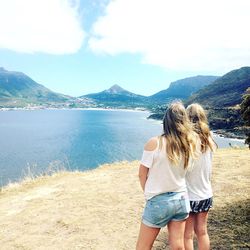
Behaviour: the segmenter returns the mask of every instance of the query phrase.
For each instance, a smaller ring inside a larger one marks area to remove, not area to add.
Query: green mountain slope
[[[231,71],[196,93],[189,98],[186,104],[190,104],[196,102],[201,104],[207,109],[208,113],[208,118],[211,128],[221,131],[224,134],[228,136],[237,135],[244,138],[246,134],[250,132],[250,128],[245,126],[240,112],[240,108],[239,104],[243,101],[242,100],[243,95],[250,86],[250,67],[242,67],[242,68]]]
[[[3,105],[3,104],[20,106],[30,103],[35,103],[58,102],[63,102],[71,98],[68,96],[56,93],[46,88],[42,85],[37,83],[29,77],[23,73],[19,72],[8,71],[3,68],[0,68],[0,104]]]
[[[204,88],[192,95],[187,102],[187,104],[194,103],[192,102],[197,102],[205,106],[212,107],[227,107],[234,106],[241,103],[243,94],[250,85],[250,67],[242,67],[242,68],[231,71],[218,79]]]
[[[200,89],[218,79],[218,77],[216,76],[193,76],[195,77],[191,77],[179,80],[171,83],[168,89],[163,90],[149,97],[152,101],[158,102],[161,103],[165,103],[169,100],[178,99],[185,99],[189,97],[194,93]]]

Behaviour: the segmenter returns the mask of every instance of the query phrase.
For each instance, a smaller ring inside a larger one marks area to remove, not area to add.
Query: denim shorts
[[[184,220],[189,217],[190,207],[189,200],[186,192],[168,192],[155,196],[146,202],[146,204],[142,218],[142,223],[150,227],[159,228],[165,227],[170,221],[179,221]]]

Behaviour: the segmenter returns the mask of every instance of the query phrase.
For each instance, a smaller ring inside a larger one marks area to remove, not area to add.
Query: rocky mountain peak
[[[107,90],[105,91],[113,94],[117,94],[122,93],[125,91],[127,91],[118,85],[116,84],[112,86]]]

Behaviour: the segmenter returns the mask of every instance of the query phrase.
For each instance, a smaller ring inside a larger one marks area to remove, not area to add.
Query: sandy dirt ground
[[[131,250],[135,248],[142,213],[144,205],[144,198],[139,183],[137,174],[139,162],[123,162],[115,164],[102,166],[98,169],[86,172],[60,172],[53,175],[40,177],[33,180],[27,180],[1,189],[0,196],[0,250],[23,249],[46,249],[51,250],[62,249]],[[249,183],[250,173],[250,151],[246,149],[226,149],[215,152],[213,170],[214,207],[210,212],[209,225],[209,231],[212,249],[250,249],[250,238],[249,221],[250,187]],[[154,244],[153,250],[168,249],[167,238],[167,229],[163,228]]]

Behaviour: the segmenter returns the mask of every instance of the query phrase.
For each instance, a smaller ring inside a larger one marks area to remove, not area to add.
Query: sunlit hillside
[[[60,172],[50,176],[45,176],[32,180],[27,180],[20,184],[13,184],[2,189],[0,197],[0,229],[1,249],[101,249],[118,249],[134,249],[139,228],[141,214],[143,210],[144,200],[137,177],[138,162],[125,162],[103,166],[95,170],[87,172]],[[250,158],[249,149],[226,149],[220,150],[215,154],[213,171],[214,207],[210,212],[209,227],[212,249],[246,249],[250,248],[249,237],[249,227],[246,216],[249,215],[250,193],[249,179],[250,175],[249,166]],[[159,234],[153,249],[167,249],[166,228]]]

